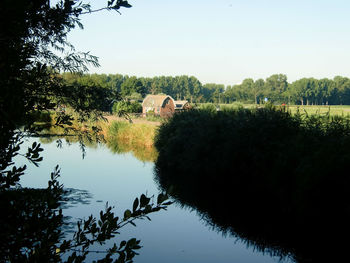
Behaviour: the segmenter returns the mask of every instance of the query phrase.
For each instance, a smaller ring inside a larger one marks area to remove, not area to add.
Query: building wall
[[[169,117],[173,115],[175,111],[175,106],[173,102],[174,101],[169,98],[167,98],[162,106],[161,108],[160,106],[160,116],[163,117]]]

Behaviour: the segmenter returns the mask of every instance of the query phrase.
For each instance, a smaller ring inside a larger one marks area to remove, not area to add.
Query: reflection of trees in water
[[[97,148],[99,143],[104,142],[100,140],[102,139],[100,138],[96,139],[96,138],[84,136],[71,135],[53,134],[47,134],[43,135],[40,135],[39,139],[40,143],[46,144],[50,144],[55,142],[59,147],[64,145],[64,143],[68,146],[75,143],[83,144],[86,147],[95,149]]]
[[[157,152],[155,147],[136,144],[126,140],[118,139],[120,140],[112,139],[108,139],[104,141],[106,146],[110,149],[112,153],[122,154],[125,153],[131,153],[139,160],[143,162],[154,162],[157,157]],[[68,146],[74,143],[79,143],[80,147],[85,149],[85,147],[90,148],[96,149],[101,141],[99,140],[94,140],[90,138],[74,136],[75,135],[68,135],[46,134],[46,136],[40,137],[40,142],[44,144],[56,143],[58,147]]]
[[[281,260],[294,260],[298,261],[295,253],[295,249],[275,235],[270,225],[266,231],[264,229],[266,221],[260,219],[267,215],[261,214],[262,215],[250,214],[247,211],[243,212],[231,207],[225,201],[217,199],[213,196],[208,200],[202,197],[192,197],[192,199],[188,199],[188,196],[184,197],[177,193],[174,186],[170,186],[171,191],[171,196],[174,198],[176,203],[185,208],[190,208],[197,212],[204,224],[212,230],[226,237],[235,238],[254,250],[262,252],[273,257],[277,257]],[[276,229],[279,227],[275,224]],[[246,213],[243,215],[239,213]]]
[[[249,197],[242,194],[236,201],[232,201],[232,192],[220,193],[220,189],[216,190],[216,185],[206,185],[203,191],[197,191],[193,189],[205,186],[201,184],[183,186],[188,183],[184,181],[165,182],[160,179],[161,175],[157,174],[156,178],[162,190],[168,190],[172,198],[179,204],[184,207],[188,207],[195,210],[204,221],[206,225],[215,231],[226,236],[237,238],[249,247],[274,257],[276,256],[283,260],[292,260],[296,262],[333,262],[347,255],[349,242],[344,239],[350,233],[347,218],[342,218],[338,219],[336,215],[327,215],[323,218],[305,218],[305,222],[301,223],[293,221],[293,217],[289,218],[280,215],[278,210],[274,210],[266,204],[260,204],[258,200],[255,203],[261,205],[260,209],[255,205],[252,204],[253,200]]]
[[[156,147],[146,147],[143,145],[136,145],[131,143],[127,140],[107,140],[107,147],[114,153],[126,153],[130,152],[139,160],[143,162],[154,162],[157,157],[157,152],[155,148]]]

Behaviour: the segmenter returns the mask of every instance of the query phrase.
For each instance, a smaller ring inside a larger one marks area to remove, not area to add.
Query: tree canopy
[[[111,98],[115,98],[117,93],[121,93],[124,97],[135,100],[141,100],[148,94],[167,94],[178,100],[186,99],[194,103],[202,103],[206,102],[219,103],[229,103],[236,102],[262,104],[265,98],[274,103],[284,103],[306,105],[350,105],[350,79],[346,77],[337,76],[332,79],[327,79],[303,78],[289,83],[285,74],[275,74],[265,79],[260,79],[254,80],[251,78],[244,79],[241,84],[231,85],[227,85],[212,83],[202,84],[196,77],[184,75],[180,76],[158,76],[153,78],[132,76],[117,74],[85,74],[79,75],[68,73],[64,73],[63,78],[69,85],[78,86],[83,83],[88,86],[96,83],[100,86],[110,90],[113,94]],[[107,98],[105,104],[108,104]]]
[[[79,82],[79,85],[68,85],[62,78],[60,73],[68,71],[81,73],[87,70],[88,65],[99,66],[97,57],[87,52],[77,51],[67,40],[68,33],[76,27],[83,28],[80,19],[82,15],[101,10],[118,10],[122,7],[132,7],[126,0],[108,1],[106,6],[97,10],[92,10],[90,5],[81,1],[73,0],[61,0],[54,3],[46,0],[20,0],[15,2],[8,0],[0,1],[0,85],[1,89],[0,100],[0,147],[1,159],[0,169],[1,173],[0,186],[13,186],[18,180],[22,170],[11,172],[6,168],[13,164],[12,160],[19,148],[23,132],[34,132],[32,115],[34,111],[52,110],[61,105],[70,105],[83,116],[96,115],[98,110],[104,110],[106,98],[111,101],[117,97],[111,90],[104,89],[103,82]],[[69,121],[69,117],[61,117],[56,120],[57,126]]]
[[[90,81],[84,82],[80,80],[70,86],[62,77],[61,72],[85,72],[89,64],[99,66],[97,58],[87,52],[78,52],[67,40],[67,34],[77,26],[83,28],[79,16],[102,10],[118,10],[122,7],[131,7],[127,0],[109,0],[106,6],[97,10],[92,10],[89,4],[75,0],[61,0],[54,4],[46,0],[21,0],[15,1],[5,0],[0,2],[0,143],[0,206],[2,213],[0,221],[3,228],[1,232],[0,257],[4,262],[62,262],[61,254],[68,253],[67,262],[83,262],[89,252],[89,247],[95,243],[103,244],[118,233],[118,229],[128,224],[135,225],[134,220],[140,218],[148,218],[147,214],[166,208],[167,195],[159,194],[156,202],[143,194],[134,200],[132,211],[128,209],[120,219],[111,211],[111,207],[106,206],[106,211],[101,211],[99,219],[92,217],[78,222],[77,231],[72,239],[63,240],[62,229],[64,222],[61,206],[65,192],[57,180],[60,172],[58,165],[51,175],[47,189],[36,189],[16,188],[20,178],[25,172],[26,166],[17,167],[13,157],[20,154],[36,166],[42,159],[39,154],[43,149],[35,141],[25,154],[20,152],[23,139],[26,135],[35,133],[32,116],[42,111],[55,109],[62,104],[69,105],[79,113],[82,118],[103,108],[106,97],[112,98],[112,92],[101,83]],[[104,254],[100,262],[132,262],[140,243],[135,237],[114,246]],[[55,125],[69,125],[72,116],[59,114]]]

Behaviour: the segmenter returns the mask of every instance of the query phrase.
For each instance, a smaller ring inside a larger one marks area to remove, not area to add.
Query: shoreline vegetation
[[[130,114],[132,123],[126,118],[108,114],[104,115],[105,120],[91,120],[81,123],[74,119],[69,129],[53,125],[54,121],[57,116],[57,112],[47,112],[36,113],[32,118],[36,119],[35,125],[43,129],[39,134],[43,143],[48,143],[53,141],[60,137],[66,137],[67,141],[78,142],[79,140],[76,132],[79,131],[88,135],[91,127],[96,126],[100,129],[95,136],[101,136],[97,139],[87,136],[88,140],[81,135],[80,140],[83,140],[85,145],[89,147],[96,147],[95,141],[102,139],[110,149],[113,152],[121,153],[132,152],[136,158],[142,161],[147,161],[154,162],[157,158],[157,151],[154,145],[154,140],[158,129],[165,120],[159,120],[161,118],[149,119]],[[276,108],[282,109],[288,111],[294,115],[298,113],[302,116],[316,115],[323,116],[329,115],[332,116],[336,115],[345,116],[350,113],[350,106],[339,105],[337,106],[311,106],[289,105],[287,106],[276,106]],[[233,103],[231,104],[223,104],[204,103],[195,105],[197,109],[215,111],[220,108],[220,111],[235,110],[242,108],[252,110],[266,106],[266,104],[261,105]]]
[[[142,161],[155,161],[157,157],[157,153],[154,146],[154,139],[156,135],[158,126],[154,124],[142,123],[130,123],[123,121],[112,121],[108,127],[107,132],[105,137],[107,145],[112,152],[121,153],[128,152],[132,152],[135,157]]]
[[[350,178],[345,171],[350,171],[350,116],[343,116],[327,114],[313,114],[291,113],[283,107],[269,106],[262,108],[245,109],[241,108],[218,111],[210,109],[194,110],[177,114],[159,128],[155,143],[158,153],[155,170],[157,174],[156,179],[161,189],[169,191],[170,195],[181,205],[197,210],[209,224],[221,232],[242,238],[246,243],[261,251],[283,257],[290,257],[297,262],[320,262],[326,260],[330,261],[347,255],[347,242],[341,243],[341,238],[350,234],[349,220],[350,215],[348,190],[350,186]]]
[[[42,129],[37,135],[41,137],[40,141],[43,143],[50,143],[60,138],[65,138],[67,142],[82,142],[86,147],[96,148],[98,142],[104,142],[109,149],[115,153],[123,153],[132,152],[136,158],[144,162],[154,162],[158,156],[154,146],[154,139],[158,128],[161,123],[158,121],[149,121],[142,118],[133,118],[133,123],[129,123],[127,119],[121,117],[111,116],[105,116],[105,120],[101,120],[95,121],[93,120],[81,123],[73,120],[69,129],[56,126],[53,126],[56,113],[52,112],[44,112],[39,115],[35,116],[36,120],[37,120],[35,124]],[[99,129],[95,136],[90,136],[89,132],[95,125]]]

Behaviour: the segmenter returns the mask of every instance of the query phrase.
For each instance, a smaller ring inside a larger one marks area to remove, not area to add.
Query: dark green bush
[[[34,122],[41,122],[50,123],[52,118],[50,112],[48,111],[34,111],[28,115],[32,118]]]
[[[159,152],[158,159],[156,163],[157,179],[163,189],[172,189],[172,195],[182,203],[200,210],[215,223],[216,221],[222,228],[232,227],[243,236],[253,236],[260,241],[262,236],[270,236],[269,244],[275,247],[275,241],[280,240],[292,246],[287,252],[294,251],[294,244],[310,244],[315,236],[319,236],[320,226],[330,225],[344,230],[344,224],[350,217],[348,190],[350,186],[349,176],[345,171],[350,171],[350,123],[348,117],[321,115],[292,115],[282,109],[276,109],[272,106],[259,109],[237,109],[221,111],[203,110],[193,110],[178,114],[160,127],[155,144]]]

